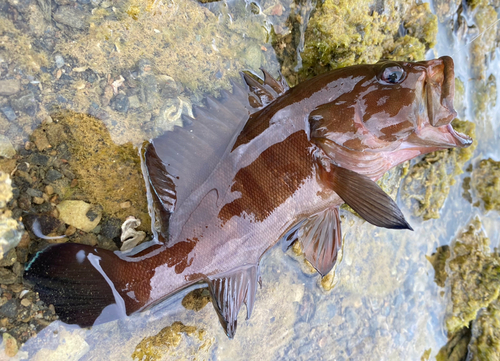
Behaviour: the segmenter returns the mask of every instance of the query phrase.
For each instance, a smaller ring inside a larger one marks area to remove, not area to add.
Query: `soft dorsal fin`
[[[264,107],[289,89],[289,88],[282,76],[281,76],[279,81],[273,78],[267,71],[262,68],[260,68],[264,75],[264,79],[262,79],[255,74],[248,72],[242,72],[243,79],[249,87],[249,101],[251,106],[256,109]]]
[[[373,181],[368,177],[347,169],[339,167],[331,164],[329,172],[322,166],[319,167],[319,174],[320,180],[337,193],[342,199],[347,204],[363,218],[370,223],[376,226],[392,229],[406,229],[413,230],[406,220],[403,214],[395,202]]]
[[[237,326],[237,317],[242,304],[245,303],[247,308],[247,319],[249,319],[253,309],[259,276],[258,273],[258,265],[247,265],[213,278],[209,278],[209,285],[212,296],[213,305],[219,317],[220,322],[229,338],[233,338],[235,334]]]
[[[185,116],[184,121],[189,124],[184,127],[176,127],[172,130],[152,140],[145,150],[145,161],[153,194],[153,198],[160,202],[164,210],[160,210],[162,221],[186,200],[209,176],[219,162],[228,147],[241,129],[248,118],[250,111],[247,92],[239,86],[233,83],[233,93],[222,91],[221,99],[215,99],[210,97],[206,99],[206,107],[194,107],[195,120]]]

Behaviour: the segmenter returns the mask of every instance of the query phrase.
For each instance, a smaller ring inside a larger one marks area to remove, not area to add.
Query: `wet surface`
[[[241,310],[236,338],[228,341],[203,289],[182,291],[148,311],[86,330],[51,321],[56,317],[53,309],[39,301],[28,285],[21,285],[23,269],[29,255],[48,243],[68,240],[117,250],[121,245],[120,228],[127,215],[140,218],[148,240],[152,237],[145,212],[139,154],[133,147],[181,122],[181,114],[190,114],[192,104],[200,104],[203,96],[229,88],[229,82],[241,69],[257,70],[261,65],[275,75],[280,67],[292,85],[302,76],[296,50],[310,35],[305,29],[315,3],[303,2],[299,4],[269,0],[253,3],[233,1],[201,5],[195,1],[171,2],[48,1],[0,2],[0,170],[11,175],[13,199],[0,217],[23,221],[28,231],[14,250],[6,251],[0,265],[0,330],[3,334],[2,353],[15,359],[52,360],[142,359],[146,360],[261,359],[412,360],[433,359],[447,343],[447,355],[464,355],[465,344],[482,345],[482,334],[498,332],[498,305],[495,299],[473,318],[470,329],[446,329],[445,321],[452,303],[450,277],[435,275],[435,269],[449,271],[453,264],[446,255],[431,264],[429,256],[451,245],[477,215],[491,244],[484,252],[499,246],[500,218],[497,209],[489,210],[480,189],[495,195],[495,179],[490,187],[472,186],[483,172],[482,159],[499,160],[500,122],[496,80],[500,74],[497,3],[465,6],[436,1],[434,5],[440,22],[435,42],[432,36],[433,19],[427,11],[411,12],[410,6],[401,6],[398,21],[407,25],[389,24],[390,46],[381,39],[368,37],[360,24],[391,12],[360,2],[367,10],[347,22],[346,30],[362,38],[351,39],[331,67],[372,47],[392,54],[433,57],[448,55],[454,57],[457,77],[462,84],[457,107],[459,118],[476,124],[477,149],[459,165],[462,174],[446,161],[419,158],[407,166],[409,176],[430,164],[445,164],[444,173],[455,175],[446,181],[448,196],[434,203],[435,208],[418,213],[401,191],[397,197],[415,232],[400,232],[374,228],[348,211],[341,211],[344,240],[341,263],[323,280],[290,249],[286,255],[276,246],[261,261],[262,289],[258,289],[253,316],[244,321],[246,310]],[[79,201],[97,208],[78,205],[90,228],[61,221],[61,201]],[[41,227],[43,235],[66,236],[63,240],[39,239],[30,225],[28,214],[45,215]],[[87,155],[88,141],[107,159],[115,159],[112,166]],[[406,171],[397,169],[390,187],[394,190],[403,182]],[[302,73],[310,72],[314,59],[309,50]],[[469,196],[464,198],[463,179],[471,177]],[[67,123],[59,116],[64,109],[76,115]],[[406,23],[409,16],[423,20],[420,32],[415,22]],[[417,53],[407,52],[406,42],[420,46]],[[491,344],[486,357],[491,357],[499,345]],[[135,182],[138,186],[123,188],[124,174],[128,183]],[[314,26],[323,26],[316,12]],[[422,176],[420,187],[430,179]],[[102,215],[97,227],[91,223]],[[429,186],[442,192],[442,185]],[[424,51],[436,42],[434,50]]]

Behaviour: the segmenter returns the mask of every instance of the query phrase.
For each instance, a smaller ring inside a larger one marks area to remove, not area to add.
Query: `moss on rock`
[[[484,206],[487,211],[492,210],[500,211],[500,162],[496,162],[490,158],[488,159],[481,160],[477,168],[473,170],[472,179],[472,187],[477,193],[484,203]]]

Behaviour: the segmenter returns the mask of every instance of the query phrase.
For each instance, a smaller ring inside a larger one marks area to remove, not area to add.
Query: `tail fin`
[[[113,252],[85,245],[67,243],[49,246],[36,254],[26,267],[24,279],[34,285],[34,289],[39,293],[40,299],[49,304],[53,304],[61,320],[66,323],[79,325],[83,327],[91,326],[96,323],[102,323],[124,316],[126,312],[124,299],[118,292],[113,275],[119,275],[119,265],[121,261]],[[106,270],[113,269],[118,270],[112,274],[105,273],[101,265],[105,265]]]

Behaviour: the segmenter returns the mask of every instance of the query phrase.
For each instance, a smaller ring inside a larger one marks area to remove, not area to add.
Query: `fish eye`
[[[401,66],[397,65],[390,65],[392,66],[388,66],[383,69],[379,76],[379,80],[384,83],[387,84],[396,84],[400,83],[404,80],[406,76],[406,72],[405,71]]]

